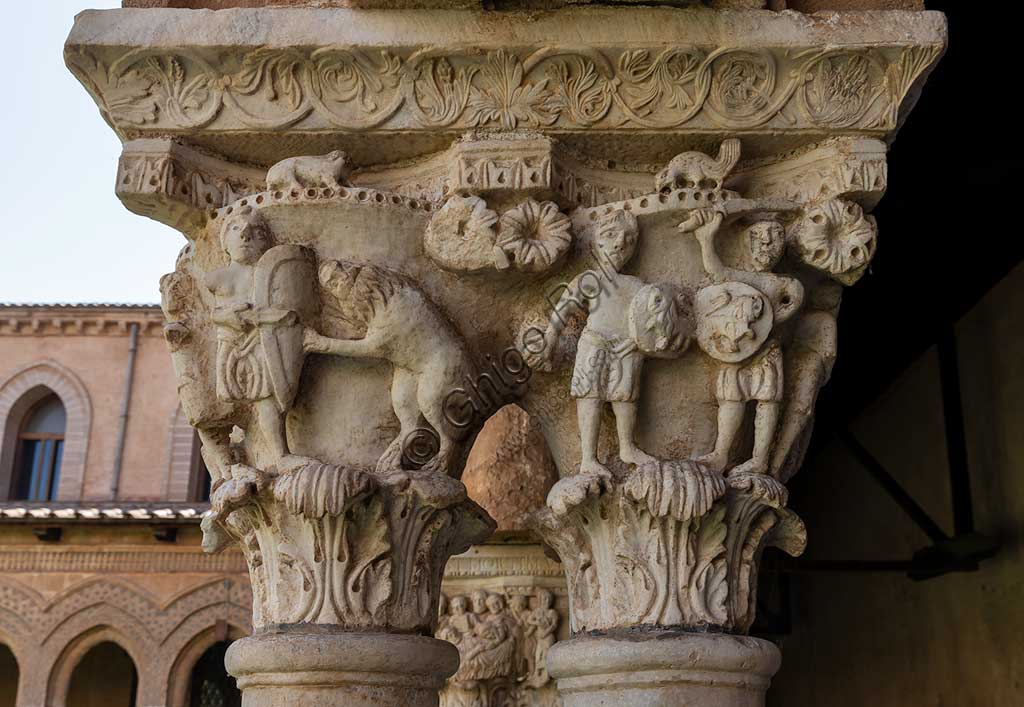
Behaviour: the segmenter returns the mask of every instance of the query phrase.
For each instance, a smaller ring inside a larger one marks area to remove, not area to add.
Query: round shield
[[[696,295],[695,308],[697,323],[697,338],[699,346],[709,355],[717,360],[729,363],[740,362],[755,354],[768,337],[773,326],[773,315],[770,299],[757,289],[745,283],[731,281],[702,288]]]

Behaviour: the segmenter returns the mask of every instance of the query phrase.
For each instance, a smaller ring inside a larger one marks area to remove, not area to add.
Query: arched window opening
[[[221,641],[210,646],[198,660],[192,670],[189,690],[190,698],[189,707],[241,707],[241,693],[237,687],[235,679],[228,674],[225,667],[225,653],[231,641]]]
[[[11,498],[15,500],[36,501],[49,501],[55,499],[59,483],[66,423],[66,414],[64,406],[55,394],[50,394],[34,405],[25,416],[18,434],[14,477],[11,490]]]
[[[135,707],[138,684],[138,677],[135,665],[127,652],[114,642],[106,641],[96,645],[90,649],[74,669],[71,677],[66,704],[75,707]]]
[[[193,439],[192,457],[189,490],[189,500],[196,502],[206,502],[210,501],[211,483],[211,478],[201,452],[202,445],[197,432]]]
[[[19,667],[13,653],[8,646],[0,643],[0,707],[15,707],[19,677]]]

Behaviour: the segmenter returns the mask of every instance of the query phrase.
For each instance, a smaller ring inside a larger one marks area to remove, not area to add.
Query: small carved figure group
[[[479,589],[466,596],[454,596],[448,601],[442,596],[436,637],[453,643],[459,650],[461,660],[458,672],[451,678],[442,694],[442,707],[501,707],[508,705],[539,706],[547,702],[539,691],[550,681],[545,666],[548,649],[555,643],[560,614],[553,608],[554,596],[549,590],[539,589],[530,594],[512,593],[508,596]]]

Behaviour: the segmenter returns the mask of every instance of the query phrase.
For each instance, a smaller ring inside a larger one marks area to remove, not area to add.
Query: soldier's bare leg
[[[807,375],[795,379],[796,384],[793,390],[788,391],[786,407],[781,417],[781,423],[770,466],[770,472],[773,477],[778,478],[792,448],[802,434],[810,420],[816,399],[824,378],[824,371],[819,366],[817,375]]]
[[[640,449],[635,442],[635,433],[637,414],[637,404],[633,402],[613,402],[612,406],[615,415],[619,446],[619,456],[623,462],[639,465],[652,462],[657,462],[657,459]]]
[[[611,475],[608,469],[597,460],[597,448],[601,422],[600,418],[603,401],[595,398],[578,398],[577,403],[578,422],[581,438],[581,459],[580,472],[599,476],[610,477]]]
[[[742,423],[745,412],[746,403],[741,401],[719,401],[718,420],[718,427],[714,450],[708,454],[701,456],[697,460],[715,471],[720,472],[724,471],[729,462],[729,454]]]
[[[270,456],[271,465],[278,465],[288,454],[284,418],[273,398],[266,398],[255,402],[258,423]]]
[[[755,418],[754,441],[753,450],[751,459],[735,467],[730,473],[740,474],[747,473],[763,474],[767,472],[771,453],[778,425],[781,403],[773,401],[763,401],[758,403]]]

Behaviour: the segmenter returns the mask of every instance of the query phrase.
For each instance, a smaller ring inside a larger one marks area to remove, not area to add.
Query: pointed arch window
[[[11,499],[30,501],[50,501],[55,499],[59,482],[66,424],[66,411],[59,398],[53,393],[43,398],[30,409],[24,418],[18,434],[14,477],[11,490]]]

